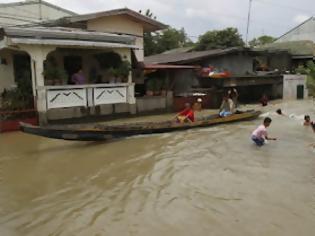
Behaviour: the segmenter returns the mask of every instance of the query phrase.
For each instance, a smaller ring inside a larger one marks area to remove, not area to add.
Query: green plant
[[[17,110],[33,108],[34,101],[33,100],[33,96],[31,80],[31,76],[29,72],[29,71],[26,70],[22,72],[22,76],[17,80],[17,88],[10,90],[4,90],[4,92],[0,95],[2,96],[1,105],[2,109],[7,110]]]
[[[54,81],[59,80],[65,83],[67,81],[68,77],[67,73],[66,72],[63,68],[58,67],[54,61],[52,60],[48,60],[45,65],[44,67],[44,71],[43,76],[44,74],[45,79],[49,80],[53,80]]]
[[[148,79],[147,83],[146,84],[146,90],[149,91],[154,91],[155,87],[156,87],[155,84],[155,79]]]
[[[103,52],[105,53],[96,54],[95,57],[99,64],[101,68],[105,70],[111,68],[116,68],[122,63],[122,59],[121,59],[120,55],[114,52]]]
[[[310,95],[315,96],[315,63],[312,61],[308,61],[307,64],[307,86],[309,90],[310,94]]]
[[[126,78],[128,77],[131,69],[131,65],[129,61],[125,60],[118,66],[117,70],[116,68],[116,73],[117,77]]]
[[[307,74],[307,67],[306,69],[303,65],[299,65],[295,70],[296,73],[299,74]]]
[[[154,91],[154,92],[158,92],[162,90],[165,90],[166,88],[166,86],[164,86],[164,80],[163,80],[159,78],[150,78],[147,83],[146,86],[147,90]]]

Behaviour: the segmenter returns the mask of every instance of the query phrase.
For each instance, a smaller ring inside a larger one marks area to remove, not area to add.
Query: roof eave
[[[129,45],[120,43],[104,42],[89,41],[77,40],[73,40],[51,39],[38,39],[32,38],[34,39],[26,38],[19,38],[9,37],[8,40],[9,43],[6,43],[11,46],[26,45],[45,45],[49,46],[66,47],[87,48],[121,48],[138,49],[138,47],[134,45]]]
[[[71,17],[66,17],[59,19],[62,21],[63,19],[64,23],[69,23],[86,22],[95,19],[105,17],[120,15],[126,15],[135,19],[135,20],[140,22],[144,27],[145,28],[150,29],[146,31],[153,31],[160,30],[164,29],[168,27],[168,25],[162,23],[154,19],[152,19],[140,13],[134,11],[127,8],[122,8],[124,9],[118,9],[109,11],[93,13],[89,14],[82,15],[78,15]],[[151,27],[145,27],[145,25],[149,25]]]

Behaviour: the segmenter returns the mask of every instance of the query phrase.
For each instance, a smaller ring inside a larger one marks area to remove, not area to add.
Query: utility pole
[[[252,0],[249,0],[249,4],[248,15],[247,24],[246,39],[246,47],[248,44],[248,38],[249,30],[250,22],[251,10]]]
[[[42,21],[42,0],[40,0],[38,1],[39,7],[39,20]]]

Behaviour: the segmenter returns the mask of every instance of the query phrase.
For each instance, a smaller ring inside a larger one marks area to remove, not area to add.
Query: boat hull
[[[199,128],[222,124],[248,120],[257,118],[261,113],[258,111],[250,111],[222,118],[215,115],[202,120],[191,123],[180,124],[172,122],[151,123],[149,122],[140,123],[125,125],[98,125],[88,129],[80,129],[58,128],[43,127],[35,126],[23,123],[19,124],[22,132],[39,136],[56,139],[86,141],[98,141],[132,136],[159,133],[165,133],[184,130],[195,128]]]

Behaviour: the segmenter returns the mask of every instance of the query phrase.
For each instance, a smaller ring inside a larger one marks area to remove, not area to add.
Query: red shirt
[[[179,113],[180,115],[185,116],[190,120],[193,122],[194,122],[194,111],[190,108],[188,108]]]

